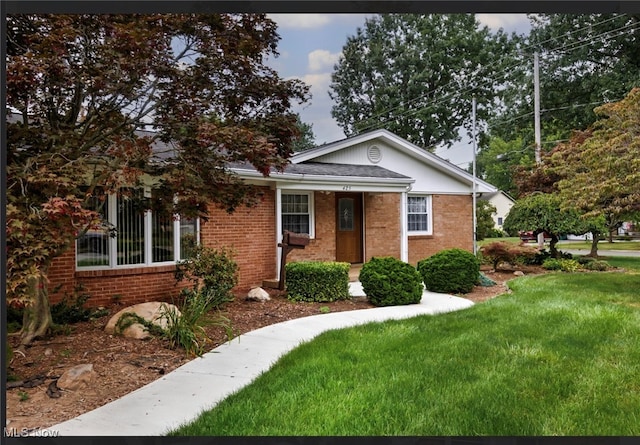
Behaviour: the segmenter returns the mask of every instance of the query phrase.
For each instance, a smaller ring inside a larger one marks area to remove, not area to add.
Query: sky
[[[271,60],[270,64],[284,79],[297,78],[309,85],[312,96],[311,101],[301,106],[294,107],[294,112],[299,113],[303,122],[311,124],[318,145],[346,138],[344,133],[331,116],[332,101],[328,93],[334,65],[338,62],[341,51],[349,36],[355,35],[358,28],[363,27],[366,18],[373,15],[357,14],[269,14],[270,18],[276,22],[281,40],[278,46],[279,57]],[[525,14],[477,14],[478,21],[493,30],[502,29],[507,32],[527,33],[529,29],[529,22]],[[464,168],[471,160],[473,156],[471,143],[468,139],[448,149],[438,149],[436,154]]]

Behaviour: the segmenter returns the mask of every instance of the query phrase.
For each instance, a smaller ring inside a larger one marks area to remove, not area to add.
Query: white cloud
[[[529,21],[526,14],[477,14],[476,17],[481,24],[488,26],[492,30],[496,31],[501,28],[508,32],[515,32],[522,33],[527,31],[530,27]]]
[[[341,54],[340,52],[336,53],[331,53],[330,51],[321,49],[317,49],[308,54],[308,69],[313,72],[319,72],[328,69],[332,70],[335,63],[337,63]]]
[[[309,29],[320,28],[330,23],[332,19],[332,15],[328,14],[268,14],[269,18],[276,22],[278,26],[284,29]]]

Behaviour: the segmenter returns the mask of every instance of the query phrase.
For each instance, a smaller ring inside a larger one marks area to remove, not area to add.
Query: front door
[[[361,263],[363,258],[362,245],[362,193],[336,193],[336,261],[352,263]]]

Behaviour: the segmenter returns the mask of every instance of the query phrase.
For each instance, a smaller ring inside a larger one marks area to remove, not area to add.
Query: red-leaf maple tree
[[[263,14],[77,15],[8,15],[7,20],[6,88],[7,94],[7,298],[26,307],[21,339],[24,345],[47,332],[51,324],[46,279],[52,260],[73,246],[76,238],[99,223],[98,213],[88,204],[104,193],[117,193],[122,186],[140,185],[144,174],[151,175],[170,210],[184,215],[206,217],[208,205],[213,202],[230,211],[259,201],[258,192],[235,177],[227,167],[229,162],[248,161],[267,176],[272,168],[281,169],[287,164],[293,142],[299,132],[291,106],[294,101],[303,103],[309,99],[308,87],[298,80],[283,80],[265,63],[267,58],[277,56],[277,26]]]

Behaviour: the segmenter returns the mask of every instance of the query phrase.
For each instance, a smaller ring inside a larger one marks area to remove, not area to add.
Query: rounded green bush
[[[418,262],[417,268],[423,279],[426,289],[434,292],[445,293],[469,293],[479,281],[480,271],[480,261],[471,253],[462,249],[455,248],[442,251],[428,258],[422,260]]]
[[[359,275],[359,279],[370,302],[376,306],[382,306],[403,305],[419,303],[422,297],[423,288],[420,275],[414,267],[407,263],[392,257],[373,258],[364,264]]]

